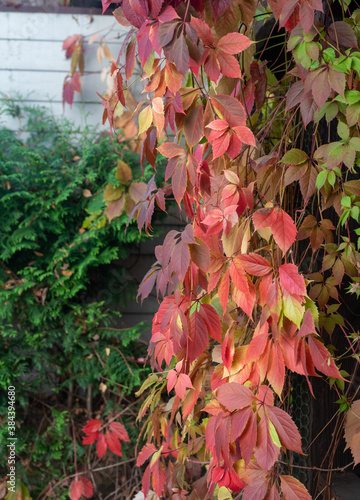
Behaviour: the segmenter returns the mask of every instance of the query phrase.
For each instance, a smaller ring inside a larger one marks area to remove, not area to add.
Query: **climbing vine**
[[[130,30],[111,69],[115,84],[114,94],[103,97],[104,117],[116,139],[116,111],[126,104],[123,93],[131,87],[137,59],[140,63],[145,97],[135,108],[142,163],[155,167],[159,152],[167,159],[165,186],[152,179],[130,215],[148,232],[155,205],[165,212],[168,199],[174,198],[184,219],[184,231],[170,231],[155,251],[157,261],[144,278],[137,293],[143,301],[155,287],[160,304],[153,320],[149,353],[154,371],[141,390],[148,393],[139,413],[143,443],[136,464],[144,467],[142,490],[146,497],[151,486],[158,497],[181,499],[310,499],[306,486],[293,476],[293,453],[304,454],[301,437],[291,415],[291,374],[304,376],[313,394],[313,377],[324,377],[339,397],[337,426],[346,426],[345,436],[356,464],[360,461],[356,420],[359,416],[355,379],[359,363],[359,333],[341,312],[341,304],[360,293],[358,241],[360,208],[360,182],[358,178],[360,143],[359,39],[360,13],[345,1],[295,0],[186,0],[123,0],[116,5],[103,0],[104,12],[111,4],[116,21]],[[333,346],[334,335],[344,338],[346,347],[340,351]],[[268,46],[275,46],[276,57],[267,62]],[[270,35],[261,40],[261,34],[270,27]],[[350,375],[341,365],[348,363]]]

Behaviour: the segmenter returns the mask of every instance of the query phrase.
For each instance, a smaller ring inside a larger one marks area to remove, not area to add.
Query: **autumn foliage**
[[[155,252],[157,261],[142,280],[138,295],[143,301],[155,287],[160,304],[153,321],[149,352],[155,373],[139,392],[149,391],[139,413],[145,443],[139,452],[137,466],[146,464],[142,486],[145,497],[151,486],[159,497],[178,499],[240,498],[244,500],[309,499],[306,487],[291,474],[292,453],[304,453],[298,428],[289,414],[292,372],[305,377],[312,392],[312,377],[324,376],[349,403],[355,397],[333,349],[326,348],[337,324],[349,345],[348,353],[357,363],[358,335],[351,336],[336,308],[344,295],[344,278],[351,292],[359,295],[359,256],[356,237],[360,213],[360,183],[353,174],[358,167],[360,109],[358,31],[360,11],[348,13],[345,1],[343,15],[348,19],[336,21],[320,0],[269,0],[267,8],[254,0],[124,0],[113,6],[115,19],[130,30],[112,67],[115,84],[114,95],[103,98],[104,116],[114,134],[117,106],[126,105],[123,92],[131,86],[137,58],[140,63],[145,95],[133,114],[138,123],[142,162],[155,166],[158,153],[167,158],[165,185],[156,185],[153,177],[131,214],[140,228],[149,231],[155,206],[164,211],[167,198],[174,197],[185,222],[183,232],[170,231]],[[280,74],[272,72],[256,50],[255,35],[260,23],[272,15],[278,23],[272,33],[286,29],[286,56]],[[101,424],[91,421],[84,430],[90,443],[97,440],[99,456],[108,448],[119,455],[119,440],[127,438],[118,425],[102,434],[96,429]],[[357,463],[360,457],[354,446],[360,435],[350,416],[347,439]],[[112,2],[103,1],[105,11]]]

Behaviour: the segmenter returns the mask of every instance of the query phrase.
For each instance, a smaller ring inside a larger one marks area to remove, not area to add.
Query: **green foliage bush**
[[[144,355],[143,343],[138,342],[144,324],[118,332],[119,305],[123,306],[136,291],[136,286],[119,260],[128,257],[131,249],[146,237],[132,224],[124,232],[128,217],[126,213],[108,223],[104,215],[103,191],[108,181],[116,183],[114,174],[119,156],[114,150],[108,134],[101,135],[88,127],[82,132],[65,121],[58,122],[44,110],[22,106],[11,101],[4,101],[1,111],[21,120],[21,135],[0,127],[0,385],[3,390],[0,409],[4,425],[0,449],[1,456],[6,456],[6,388],[10,385],[16,386],[18,438],[17,451],[20,457],[18,477],[30,486],[34,497],[48,484],[49,473],[54,477],[73,470],[73,441],[70,419],[74,418],[81,427],[89,416],[84,403],[90,392],[94,412],[103,404],[102,418],[113,412],[115,396],[120,386],[123,394],[129,395],[144,379],[149,370],[135,360]],[[125,162],[131,167],[134,180],[141,177],[138,155],[128,150],[125,142],[117,145]],[[100,382],[105,382],[108,388],[104,395],[98,390]],[[78,460],[85,453],[78,445]]]

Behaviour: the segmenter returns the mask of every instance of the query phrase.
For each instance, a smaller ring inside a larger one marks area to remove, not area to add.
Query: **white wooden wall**
[[[14,98],[18,92],[28,103],[50,106],[55,114],[63,115],[74,120],[79,124],[83,123],[85,114],[92,113],[86,120],[91,124],[100,124],[103,108],[96,91],[100,93],[106,90],[106,83],[102,81],[100,73],[101,69],[96,57],[97,41],[89,46],[85,43],[85,74],[82,79],[83,85],[82,95],[75,93],[75,99],[72,108],[66,104],[63,112],[62,95],[62,88],[64,79],[70,68],[70,60],[65,60],[65,53],[62,49],[62,43],[67,36],[76,34],[90,35],[98,31],[100,35],[105,35],[111,30],[111,34],[107,37],[109,49],[116,59],[124,36],[128,30],[117,23],[112,16],[91,16],[84,14],[78,15],[51,13],[0,12],[0,92]],[[8,126],[12,126],[11,120],[6,118]],[[103,65],[110,64],[104,58]]]

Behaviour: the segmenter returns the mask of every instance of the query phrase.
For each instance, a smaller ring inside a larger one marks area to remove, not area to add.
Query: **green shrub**
[[[131,223],[125,232],[128,215],[124,213],[109,223],[103,214],[105,207],[103,192],[109,180],[116,184],[115,173],[118,157],[107,134],[100,135],[90,128],[76,131],[70,123],[56,120],[42,109],[26,107],[8,100],[1,110],[20,118],[24,125],[20,136],[5,128],[0,129],[0,384],[3,390],[0,402],[1,416],[6,414],[6,388],[10,385],[16,386],[19,468],[18,475],[29,487],[34,498],[48,483],[49,473],[54,478],[73,471],[73,441],[70,420],[81,427],[90,416],[89,411],[98,411],[101,404],[102,418],[114,412],[120,386],[122,396],[128,394],[143,381],[149,370],[135,361],[145,353],[143,343],[136,342],[144,326],[140,324],[125,330],[118,329],[119,305],[123,306],[136,292],[136,286],[119,260],[128,257],[131,249],[147,236],[139,234],[136,225]],[[134,181],[141,178],[138,155],[130,151],[125,142],[117,145],[123,159],[131,168]],[[0,442],[0,455],[6,456],[6,427],[2,426],[3,438]],[[99,383],[106,383],[106,393],[99,391]],[[78,444],[77,460],[85,454]]]

